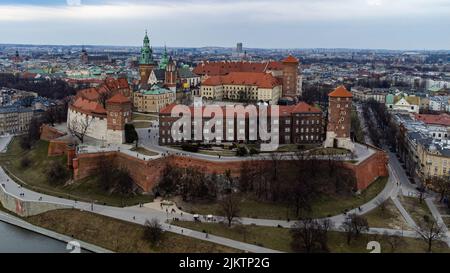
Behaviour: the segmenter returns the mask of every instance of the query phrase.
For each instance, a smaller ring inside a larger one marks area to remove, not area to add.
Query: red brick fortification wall
[[[107,161],[111,161],[116,168],[126,168],[134,180],[143,190],[147,192],[151,190],[159,180],[162,172],[167,164],[170,160],[170,157],[157,159],[150,161],[146,161],[117,152],[109,152],[105,153],[85,154],[79,154],[73,161],[74,179],[77,180],[96,174],[99,162],[105,156]]]
[[[378,177],[387,176],[389,175],[387,166],[388,164],[388,157],[386,153],[380,150],[359,164],[357,165],[349,163],[345,163],[344,166],[352,170],[355,175],[357,183],[357,189],[360,190],[366,189],[371,183],[375,181]]]
[[[65,154],[67,149],[67,142],[63,140],[52,140],[49,142],[48,151],[48,155],[49,157],[56,156],[60,156]]]
[[[162,172],[167,164],[171,164],[183,168],[191,168],[203,170],[211,175],[213,173],[222,174],[229,169],[234,177],[240,174],[242,163],[241,161],[215,162],[200,159],[185,157],[174,156],[174,155],[150,161],[146,161],[129,156],[119,152],[110,152],[106,153],[86,154],[80,154],[73,160],[74,175],[75,181],[94,174],[98,167],[99,160],[104,156],[109,160],[117,167],[126,167],[135,181],[144,191],[149,192],[158,182]],[[359,164],[344,163],[344,167],[350,169],[354,173],[357,180],[357,189],[362,190],[369,186],[374,180],[380,176],[387,176],[387,156],[383,151],[379,151]],[[270,164],[270,161],[253,161],[252,164]]]
[[[61,137],[66,135],[67,133],[62,132],[46,124],[45,124],[41,126],[40,131],[41,132],[40,139],[48,141]]]

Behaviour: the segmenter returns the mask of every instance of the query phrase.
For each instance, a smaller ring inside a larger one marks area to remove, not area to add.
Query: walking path
[[[433,216],[433,217],[436,221],[443,229],[445,234],[444,239],[444,240],[450,248],[450,233],[445,223],[442,218],[441,214],[433,202],[433,198],[431,196],[430,198],[426,198],[425,201]]]

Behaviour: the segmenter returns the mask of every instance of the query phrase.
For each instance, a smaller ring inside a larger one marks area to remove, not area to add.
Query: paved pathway
[[[13,137],[12,135],[3,135],[5,136],[0,136],[0,153],[5,153],[7,150],[8,146],[11,141]]]
[[[433,198],[431,197],[427,198],[426,197],[425,201],[433,216],[433,217],[439,225],[441,225],[444,231],[445,235],[444,240],[450,248],[450,233],[445,223],[442,218],[440,211],[437,208],[433,202]]]

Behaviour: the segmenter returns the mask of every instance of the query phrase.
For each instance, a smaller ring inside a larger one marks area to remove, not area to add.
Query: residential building
[[[420,98],[414,95],[410,95],[403,93],[399,93],[395,95],[389,93],[386,97],[386,107],[391,111],[407,112],[412,113],[419,113],[420,105]]]
[[[33,111],[31,108],[27,108],[10,106],[0,107],[0,135],[7,134],[20,134],[28,132],[30,122],[33,117]]]

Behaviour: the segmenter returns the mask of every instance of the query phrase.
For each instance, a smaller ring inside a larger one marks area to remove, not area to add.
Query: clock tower
[[[339,86],[333,91],[328,95],[329,99],[327,132],[326,136],[325,147],[344,148],[353,151],[354,147],[350,137],[351,123],[352,99],[352,94],[343,86]]]

